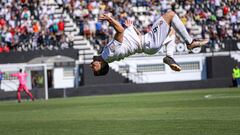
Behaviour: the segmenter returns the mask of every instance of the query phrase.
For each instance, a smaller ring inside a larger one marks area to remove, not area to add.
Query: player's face
[[[99,61],[93,61],[90,65],[90,66],[92,70],[92,71],[97,72],[101,69],[101,62]]]

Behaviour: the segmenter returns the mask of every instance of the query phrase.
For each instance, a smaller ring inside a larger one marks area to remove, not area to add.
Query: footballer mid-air
[[[136,53],[144,53],[152,55],[156,53],[160,50],[163,45],[166,45],[167,51],[167,56],[163,59],[164,63],[168,64],[172,70],[180,72],[181,68],[175,61],[172,57],[175,43],[174,44],[175,34],[175,30],[185,42],[187,45],[187,49],[191,50],[196,47],[200,47],[208,43],[209,39],[198,40],[192,39],[188,33],[184,25],[179,18],[173,11],[169,11],[163,15],[155,22],[153,24],[151,31],[144,35],[141,34],[134,26],[132,21],[126,19],[125,23],[126,29],[123,28],[121,24],[114,19],[108,14],[104,14],[99,17],[100,20],[105,20],[109,22],[114,28],[116,32],[113,39],[105,46],[100,56],[93,56],[93,61],[90,65],[95,76],[107,75],[109,68],[108,62],[109,63],[120,60],[125,58]]]

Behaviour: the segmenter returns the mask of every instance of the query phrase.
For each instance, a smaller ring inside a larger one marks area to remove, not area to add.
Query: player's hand
[[[110,15],[106,14],[102,14],[99,16],[99,20],[108,20],[110,17]]]
[[[129,26],[133,25],[133,21],[132,21],[128,19],[124,21],[126,22],[124,23],[126,27],[131,27]]]

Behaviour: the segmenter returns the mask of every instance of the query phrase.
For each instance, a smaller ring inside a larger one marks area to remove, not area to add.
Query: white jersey
[[[109,63],[117,60],[118,61],[125,58],[126,57],[133,54],[137,53],[141,53],[142,51],[141,45],[141,41],[139,36],[135,30],[133,25],[129,27],[124,30],[123,40],[122,43],[121,43],[114,39],[109,42],[108,45],[105,46],[101,55],[104,60]]]
[[[170,30],[169,26],[161,16],[155,23],[154,23],[151,31],[146,34],[140,39],[138,34],[137,33],[134,28],[134,26],[131,26],[124,30],[123,42],[121,43],[113,39],[105,46],[101,55],[104,60],[109,63],[123,59],[128,56],[132,55],[136,53],[141,53],[143,52],[147,54],[154,54],[158,52],[162,47],[163,45],[168,43],[170,41],[164,42],[167,37]],[[170,40],[172,39],[171,37]]]

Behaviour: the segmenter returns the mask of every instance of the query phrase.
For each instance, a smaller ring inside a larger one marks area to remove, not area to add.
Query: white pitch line
[[[213,99],[226,98],[239,98],[240,96],[240,95],[231,95],[233,96],[227,95],[219,95],[215,94],[217,95],[209,94],[207,95],[205,95],[204,98],[209,99]]]
[[[209,98],[213,95],[208,94],[210,95],[205,95],[204,98]]]

